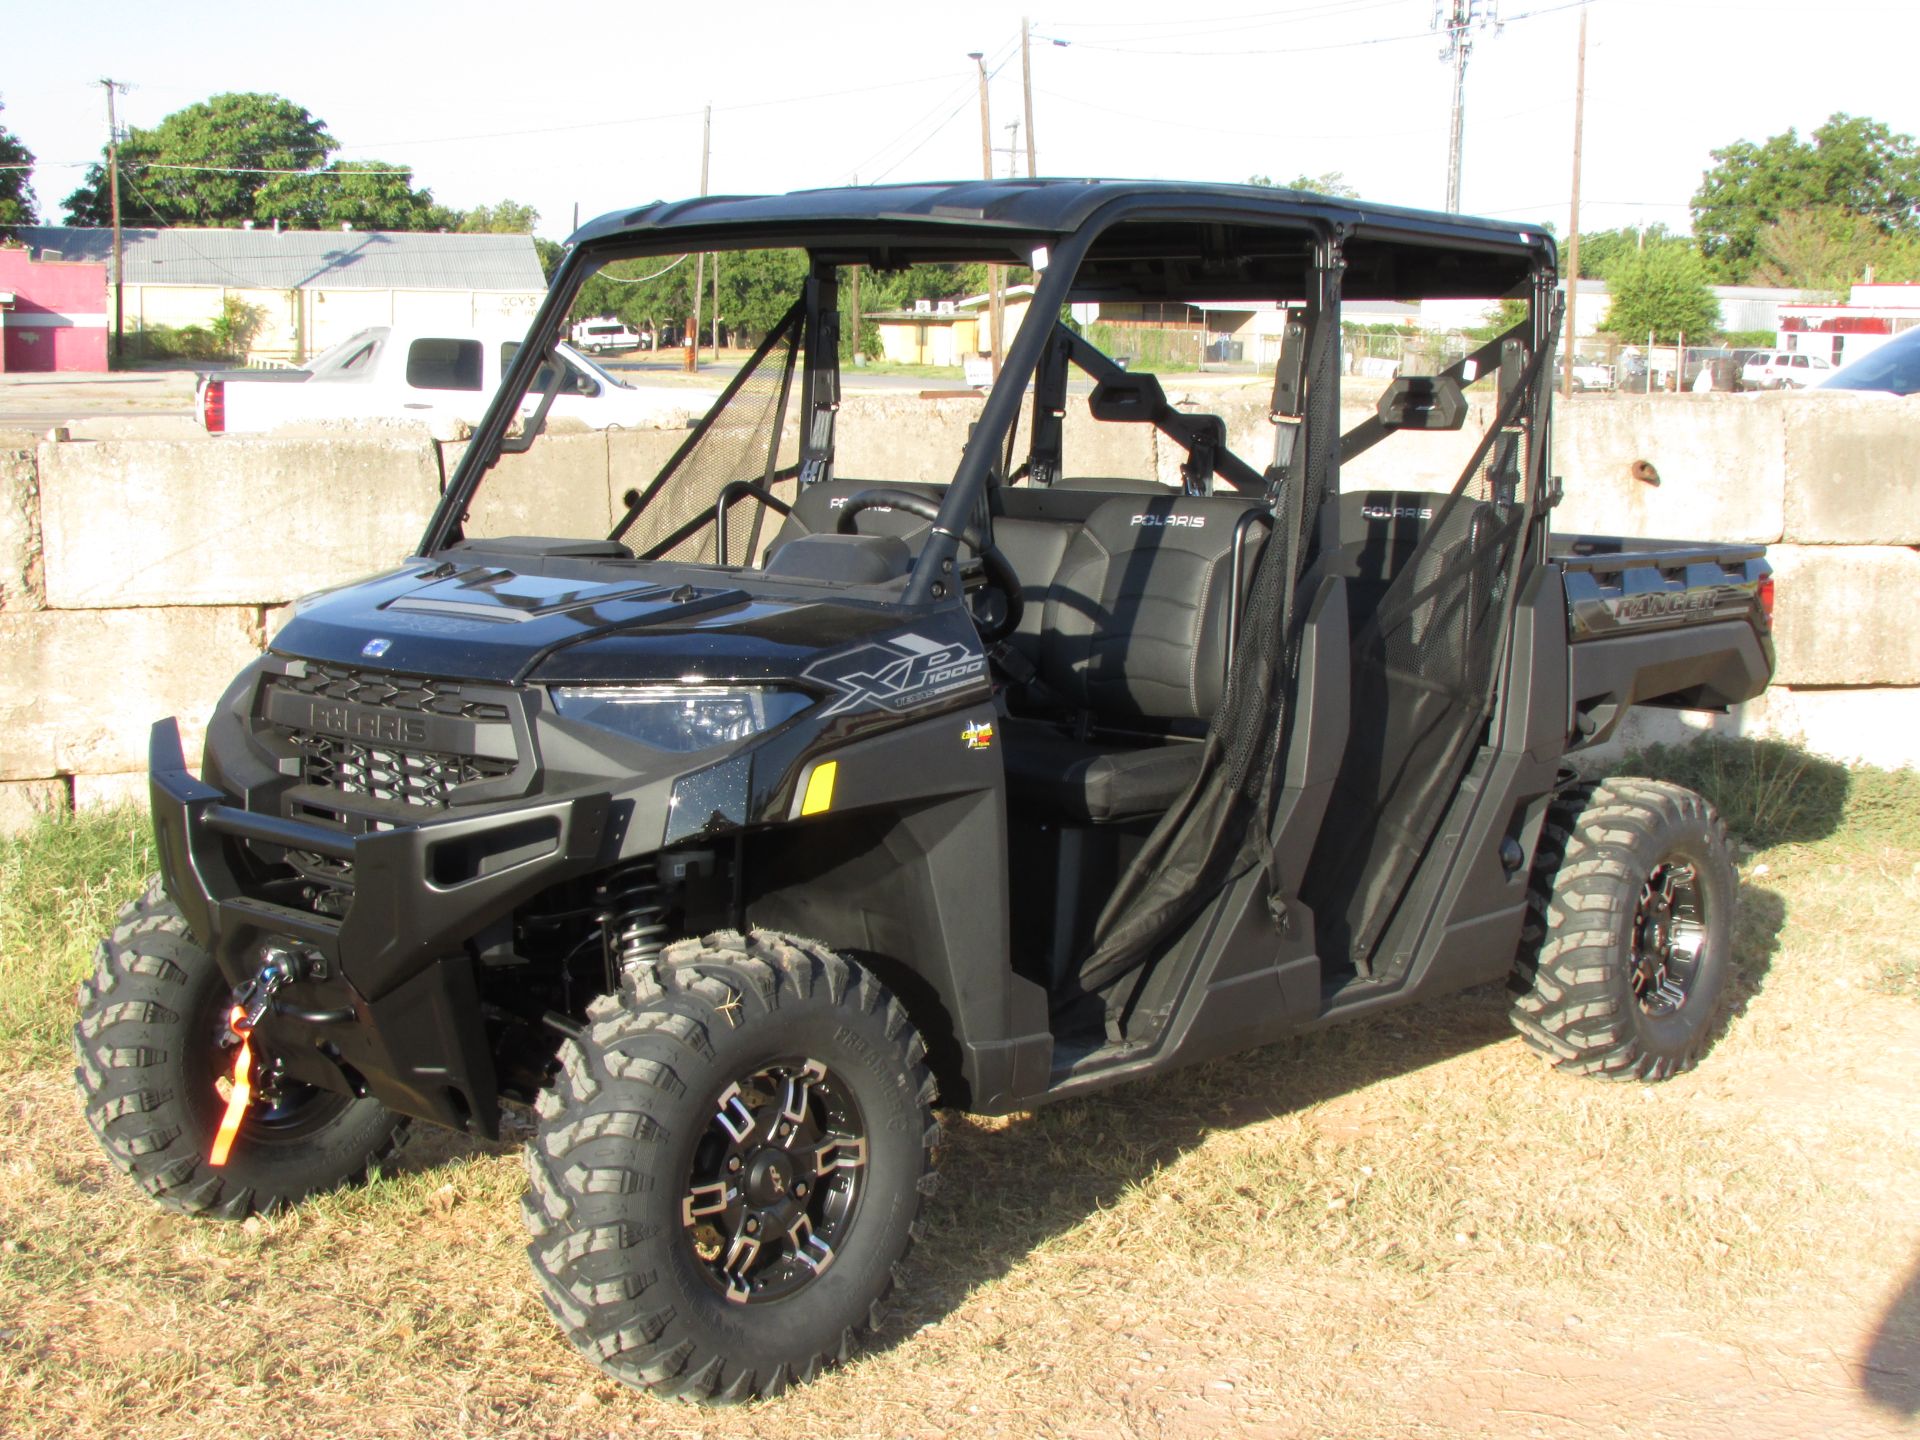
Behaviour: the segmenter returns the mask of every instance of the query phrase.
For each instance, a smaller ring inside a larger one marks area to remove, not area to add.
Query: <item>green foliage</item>
[[[411,169],[378,160],[334,162],[318,173],[272,177],[254,196],[255,217],[261,220],[278,220],[300,229],[333,229],[345,224],[368,230],[430,230],[450,228],[456,221],[454,213],[434,203],[430,191],[413,189]]]
[[[1756,283],[1822,291],[1844,301],[1852,284],[1865,278],[1869,272],[1882,281],[1912,280],[1920,269],[1920,234],[1887,235],[1870,218],[1826,205],[1791,212],[1765,229],[1760,236],[1760,258],[1749,276]]]
[[[246,302],[238,296],[229,294],[223,298],[222,313],[208,329],[221,354],[237,359],[244,359],[265,317],[264,308]]]
[[[534,236],[534,244],[543,272],[543,276],[549,283],[565,252],[565,247],[557,242]]]
[[[539,221],[539,212],[533,207],[506,198],[494,205],[480,205],[461,214],[456,228],[462,233],[531,234]]]
[[[1722,343],[1731,348],[1772,348],[1777,342],[1777,331],[1770,329],[1727,331],[1722,337]]]
[[[1284,184],[1284,188],[1318,194],[1336,198],[1359,199],[1359,191],[1345,182],[1343,172],[1334,169],[1318,176],[1310,176],[1303,172]],[[1263,187],[1272,187],[1276,183],[1266,174],[1255,174],[1248,177],[1248,184]]]
[[[14,227],[35,224],[37,216],[36,198],[30,184],[31,169],[27,168],[0,168],[0,240],[10,238]],[[32,153],[4,127],[0,125],[0,167],[32,167],[35,158]]]
[[[1488,320],[1480,325],[1467,328],[1464,333],[1473,346],[1477,347],[1507,332],[1527,318],[1528,306],[1526,301],[1510,297],[1502,300],[1498,308]]]
[[[251,92],[217,95],[170,114],[154,129],[130,128],[120,146],[122,221],[131,226],[236,226],[247,220],[284,222],[298,227],[418,230],[452,228],[461,217],[433,202],[430,191],[414,189],[409,168],[378,160],[326,161],[337,146],[323,122],[295,103],[277,95]],[[70,224],[101,226],[111,223],[109,179],[105,162],[89,166],[84,182],[64,202]]]
[[[1610,267],[1607,277],[1612,304],[1600,328],[1631,340],[1640,340],[1652,332],[1656,341],[1672,342],[1682,335],[1704,341],[1719,325],[1719,306],[1708,286],[1706,270],[1698,255],[1689,247],[1664,246],[1623,254]]]
[[[1676,246],[1685,247],[1692,245],[1691,237],[1670,231],[1663,223],[1642,228],[1628,227],[1581,233],[1580,271],[1584,277],[1606,277],[1610,268],[1624,256],[1644,249]],[[1568,253],[1566,247],[1562,247],[1563,259]]]
[[[1711,153],[1715,162],[1692,200],[1694,232],[1704,256],[1719,276],[1737,282],[1749,279],[1764,262],[1763,237],[1768,228],[1797,212],[1823,209],[1863,220],[1883,235],[1920,231],[1920,149],[1911,135],[1894,133],[1885,123],[1837,112],[1804,142],[1792,129],[1757,144],[1743,140]]]
[[[321,122],[302,107],[277,95],[258,93],[220,94],[176,111],[151,130],[131,127],[120,145],[122,218],[125,225],[233,225],[256,218],[255,196],[275,175],[234,172],[307,170],[321,166],[336,144]],[[82,185],[65,200],[69,224],[103,226],[112,222],[105,162],[90,166]],[[161,166],[222,167],[198,169],[166,169]]]
[[[48,1063],[67,1051],[74,985],[86,973],[94,944],[111,928],[118,906],[138,895],[156,866],[150,824],[144,809],[131,807],[105,813],[40,821],[21,836],[0,837],[0,1064],[10,1073],[25,1063]]]

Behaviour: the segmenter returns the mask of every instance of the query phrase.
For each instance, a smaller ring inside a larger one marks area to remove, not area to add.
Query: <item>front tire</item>
[[[675,944],[623,991],[594,1002],[586,1032],[562,1046],[559,1075],[538,1100],[538,1133],[529,1148],[528,1253],[551,1312],[579,1351],[622,1382],[670,1396],[729,1401],[772,1395],[845,1358],[855,1340],[879,1324],[902,1257],[919,1236],[939,1133],[924,1046],[900,1002],[868,970],[820,946],[773,933],[723,933]]]
[[[255,1048],[256,1103],[244,1118],[227,1165],[213,1168],[207,1158],[225,1106],[220,1085],[232,1066],[232,1050],[221,1048],[231,991],[209,953],[197,943],[156,877],[141,897],[122,908],[113,932],[97,947],[94,975],[79,987],[79,1018],[74,1030],[75,1076],[89,1125],[108,1156],[162,1207],[239,1221],[254,1213],[270,1213],[325,1190],[363,1179],[368,1168],[396,1153],[408,1124],[378,1102],[290,1084],[278,1094],[260,1082],[269,1057]]]
[[[1560,1070],[1604,1079],[1660,1081],[1692,1068],[1710,1042],[1728,977],[1737,883],[1725,826],[1708,800],[1679,786],[1645,779],[1614,779],[1572,787],[1554,800],[1536,854],[1531,908],[1512,980],[1512,1021],[1528,1044]]]

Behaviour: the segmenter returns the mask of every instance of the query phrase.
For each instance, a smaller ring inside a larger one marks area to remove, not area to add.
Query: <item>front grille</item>
[[[260,717],[280,744],[291,748],[302,786],[343,796],[428,809],[446,808],[458,787],[510,777],[518,770],[510,691],[447,680],[390,674],[295,660],[285,673],[271,673],[265,678]]]
[[[296,731],[289,737],[302,756],[304,784],[352,795],[435,808],[445,807],[454,786],[511,775],[515,768],[514,761],[487,757],[378,747],[331,736]]]
[[[472,686],[445,680],[384,674],[304,662],[305,674],[277,676],[270,682],[278,688],[313,697],[409,713],[428,714],[477,721],[506,721],[510,715],[505,703],[476,697]]]

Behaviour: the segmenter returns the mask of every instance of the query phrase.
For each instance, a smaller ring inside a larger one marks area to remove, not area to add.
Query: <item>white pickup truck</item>
[[[427,424],[438,438],[456,439],[478,421],[524,336],[510,329],[414,331],[378,325],[358,332],[300,369],[226,371],[205,376],[198,384],[196,414],[209,433],[266,433],[292,426],[353,419],[415,419]],[[548,417],[549,422],[575,420],[590,428],[658,428],[686,424],[691,415],[704,409],[712,396],[693,389],[630,386],[563,343],[555,351],[566,371]],[[549,372],[541,372],[523,408],[531,414],[548,386]]]

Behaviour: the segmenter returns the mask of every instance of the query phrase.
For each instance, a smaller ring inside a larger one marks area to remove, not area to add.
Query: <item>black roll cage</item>
[[[574,296],[586,278],[607,261],[666,253],[782,247],[806,248],[811,261],[803,293],[754,358],[795,323],[804,326],[801,449],[798,467],[768,468],[759,489],[797,474],[803,483],[830,473],[840,393],[836,267],[844,263],[901,265],[924,259],[994,258],[1010,264],[1046,256],[1028,314],[1060,314],[1094,242],[1121,224],[1145,222],[1206,227],[1249,226],[1302,233],[1312,242],[1301,307],[1287,327],[1274,381],[1275,455],[1266,475],[1257,475],[1191,417],[1163,406],[1149,419],[1243,492],[1291,482],[1305,449],[1296,442],[1304,423],[1339,424],[1337,395],[1311,420],[1304,412],[1298,372],[1309,331],[1338,322],[1349,241],[1434,247],[1440,240],[1469,252],[1527,258],[1529,319],[1520,326],[1536,343],[1546,333],[1555,257],[1551,238],[1526,229],[1412,212],[1370,211],[1285,190],[1140,185],[1096,204],[1068,195],[1068,232],[990,218],[990,207],[933,207],[931,216],[882,211],[858,220],[699,226],[695,201],[601,219],[580,231],[424,533],[419,553],[432,554],[457,540],[479,482],[501,453],[525,449],[539,431],[554,397],[552,385],[519,437],[508,438],[520,400],[559,339]],[[1058,323],[1022,325],[1007,353],[907,583],[902,602],[917,607],[950,599],[961,538],[979,507],[1032,380],[1037,380],[1035,455],[1054,447],[1054,379],[1069,358],[1097,380],[1124,377],[1122,367]],[[630,492],[614,538],[624,533],[751,368],[749,362],[644,492]],[[1038,189],[1083,183],[1051,181],[965,187],[1027,203]],[[1324,475],[1313,477],[1328,495],[1337,491],[1339,458],[1350,451],[1344,442],[1331,448]],[[715,520],[705,512],[675,530],[676,543]],[[805,199],[794,195],[721,201],[749,207]],[[1518,334],[1512,331],[1470,358],[1478,360]]]

